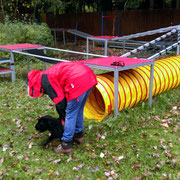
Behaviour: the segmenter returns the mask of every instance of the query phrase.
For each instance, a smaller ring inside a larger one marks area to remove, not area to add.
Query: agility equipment
[[[140,67],[125,71],[121,71],[119,74],[119,81],[118,98],[119,102],[118,107],[119,111],[127,107],[131,107],[140,102],[148,100],[149,94],[149,90],[150,70],[150,66],[143,66],[145,67]],[[101,121],[110,114],[111,114],[114,109],[114,78],[112,72],[108,72],[97,76],[98,82],[98,86],[94,87],[89,97],[85,106],[84,114],[85,118],[90,119],[94,119],[97,121]],[[154,71],[153,92],[153,96],[154,96],[179,86],[180,82],[180,56],[176,56],[174,57],[170,57],[163,59],[155,61]]]

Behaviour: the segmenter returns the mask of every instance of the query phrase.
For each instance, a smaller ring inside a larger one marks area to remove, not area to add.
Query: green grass
[[[0,76],[0,127],[1,131],[0,136],[0,179],[71,179],[102,179],[151,179],[178,179],[178,175],[180,176],[179,164],[180,156],[179,143],[180,139],[179,135],[180,115],[180,87],[161,94],[153,98],[153,107],[149,108],[148,103],[144,102],[136,105],[132,108],[127,108],[121,111],[117,117],[111,115],[101,122],[86,121],[84,122],[86,142],[81,147],[73,146],[74,156],[63,156],[53,151],[53,148],[58,145],[57,139],[46,149],[41,146],[42,142],[46,139],[48,133],[38,134],[34,128],[37,118],[48,114],[57,117],[54,104],[47,96],[37,98],[31,98],[27,96],[27,90],[25,80],[27,73],[27,66],[25,61],[20,65],[16,63],[16,72],[17,77],[15,83],[11,83],[10,75]],[[43,69],[44,65],[34,60],[31,64],[31,69]],[[168,127],[161,126],[168,125]]]

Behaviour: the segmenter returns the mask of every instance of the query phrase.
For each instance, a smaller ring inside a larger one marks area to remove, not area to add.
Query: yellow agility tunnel
[[[150,65],[147,66],[145,66],[119,72],[118,100],[119,103],[118,106],[119,111],[126,107],[131,107],[140,102],[148,100],[149,94],[150,68]],[[84,111],[85,118],[90,119],[95,119],[96,121],[100,121],[110,114],[114,109],[114,72],[109,72],[103,74],[97,75],[98,84],[93,88],[91,93],[87,100]],[[174,56],[155,61],[154,69],[153,88],[153,96],[164,92],[174,88],[178,87],[180,83],[180,56]]]

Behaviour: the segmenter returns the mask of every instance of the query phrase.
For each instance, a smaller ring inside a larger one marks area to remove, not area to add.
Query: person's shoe
[[[72,147],[72,141],[68,142],[64,142],[63,140],[62,144],[61,144],[56,148],[54,150],[55,152],[59,152],[65,155],[65,154],[68,155],[72,155],[73,154]]]
[[[84,142],[84,136],[83,132],[78,132],[80,133],[75,133],[74,136],[74,142],[79,145],[83,144]]]

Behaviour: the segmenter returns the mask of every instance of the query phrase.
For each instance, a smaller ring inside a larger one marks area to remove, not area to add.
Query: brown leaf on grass
[[[169,127],[168,123],[159,124],[163,127],[168,128]]]
[[[139,164],[135,163],[132,167],[132,168],[135,172],[136,169],[141,167],[141,164]]]
[[[132,179],[135,180],[139,180],[143,179],[143,176],[141,175],[137,176],[136,176]]]
[[[41,169],[37,169],[36,172],[38,174],[40,174],[44,171]]]
[[[24,166],[21,168],[25,171],[30,170],[28,169],[32,169],[30,168],[32,167]]]
[[[34,144],[33,142],[28,142],[27,144],[29,149],[31,149]]]
[[[164,118],[167,119],[173,115],[170,114],[164,114]]]
[[[0,160],[0,164],[3,164],[4,160],[4,158],[3,156]]]
[[[0,170],[0,175],[1,177],[4,173],[3,170]]]
[[[161,144],[166,142],[165,139],[161,139],[157,142],[161,143]]]
[[[3,147],[2,151],[5,151],[9,149],[10,148],[8,144],[4,144]]]
[[[54,172],[57,177],[61,176],[60,175],[59,171],[57,170]]]
[[[161,120],[159,116],[157,115],[153,117],[155,118],[153,119],[160,120]]]
[[[77,171],[83,167],[84,167],[85,164],[83,162],[81,165],[80,163],[77,167],[73,167],[73,171]]]
[[[177,174],[177,179],[180,179],[180,170]]]
[[[52,162],[55,164],[56,164],[60,162],[61,160],[62,159],[57,159]]]

